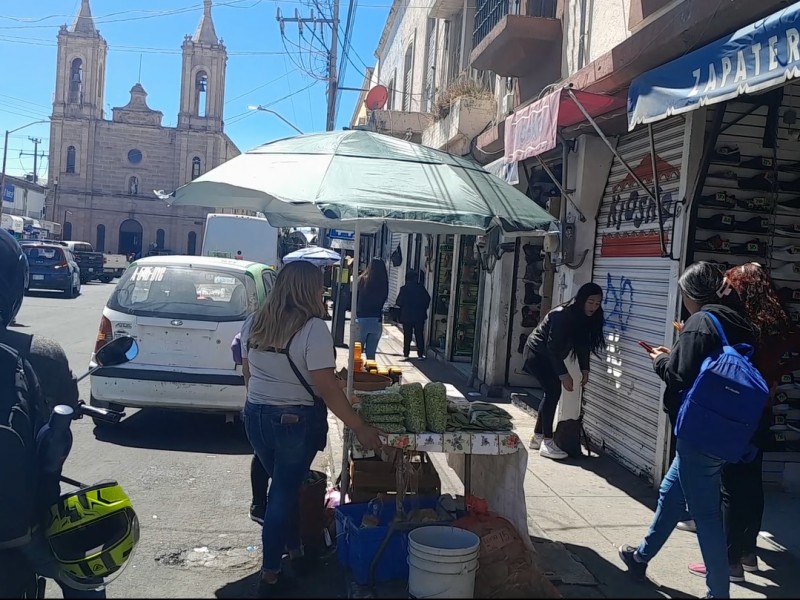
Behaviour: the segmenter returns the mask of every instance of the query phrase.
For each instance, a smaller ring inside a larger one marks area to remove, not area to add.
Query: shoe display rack
[[[445,352],[449,308],[450,304],[451,284],[454,250],[454,235],[447,235],[439,246],[434,289],[432,300],[432,329],[429,344],[439,352]]]
[[[751,126],[752,138],[742,134],[739,144],[732,133],[719,136],[696,208],[689,262],[701,260],[717,263],[722,270],[750,262],[757,262],[768,269],[794,322],[800,322],[800,141],[784,138],[779,140],[775,148],[763,148],[763,131]],[[765,455],[764,471],[765,481],[781,482],[785,462],[800,462],[800,371],[782,381],[773,411],[772,442]],[[766,105],[740,122],[757,125],[760,115],[766,115]],[[724,121],[735,121],[738,115],[728,112]]]
[[[527,338],[541,320],[544,283],[543,246],[540,241],[523,244],[518,269],[516,306],[522,306],[513,317],[520,320],[517,328],[516,351],[519,355],[524,355]]]

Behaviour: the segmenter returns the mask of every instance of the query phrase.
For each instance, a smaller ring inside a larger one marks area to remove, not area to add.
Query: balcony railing
[[[477,46],[505,16],[510,14],[546,18],[555,18],[557,0],[478,0],[475,16],[473,39],[473,48]]]

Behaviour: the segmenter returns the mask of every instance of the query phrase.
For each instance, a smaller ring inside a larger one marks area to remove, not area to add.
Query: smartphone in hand
[[[654,352],[654,348],[645,342],[643,341],[638,341],[639,345],[649,354],[651,354]]]

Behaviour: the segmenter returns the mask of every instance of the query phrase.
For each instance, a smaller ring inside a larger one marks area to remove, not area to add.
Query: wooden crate
[[[352,502],[368,502],[380,493],[392,497],[397,494],[396,470],[393,463],[379,458],[367,459],[354,459],[350,458],[350,475],[351,487],[350,496]],[[441,482],[435,468],[424,452],[412,453],[418,457],[420,468],[416,477],[416,481],[411,484],[412,489],[416,487],[414,491],[406,490],[406,496],[420,495],[429,496],[440,496]]]

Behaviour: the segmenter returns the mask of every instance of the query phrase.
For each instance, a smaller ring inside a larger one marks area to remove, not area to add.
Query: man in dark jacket
[[[400,290],[395,304],[399,309],[399,322],[403,325],[404,341],[404,357],[409,358],[412,334],[415,338],[418,358],[425,359],[425,337],[424,330],[431,299],[429,294],[422,283],[421,273],[416,270],[410,270],[406,276],[405,284]]]

